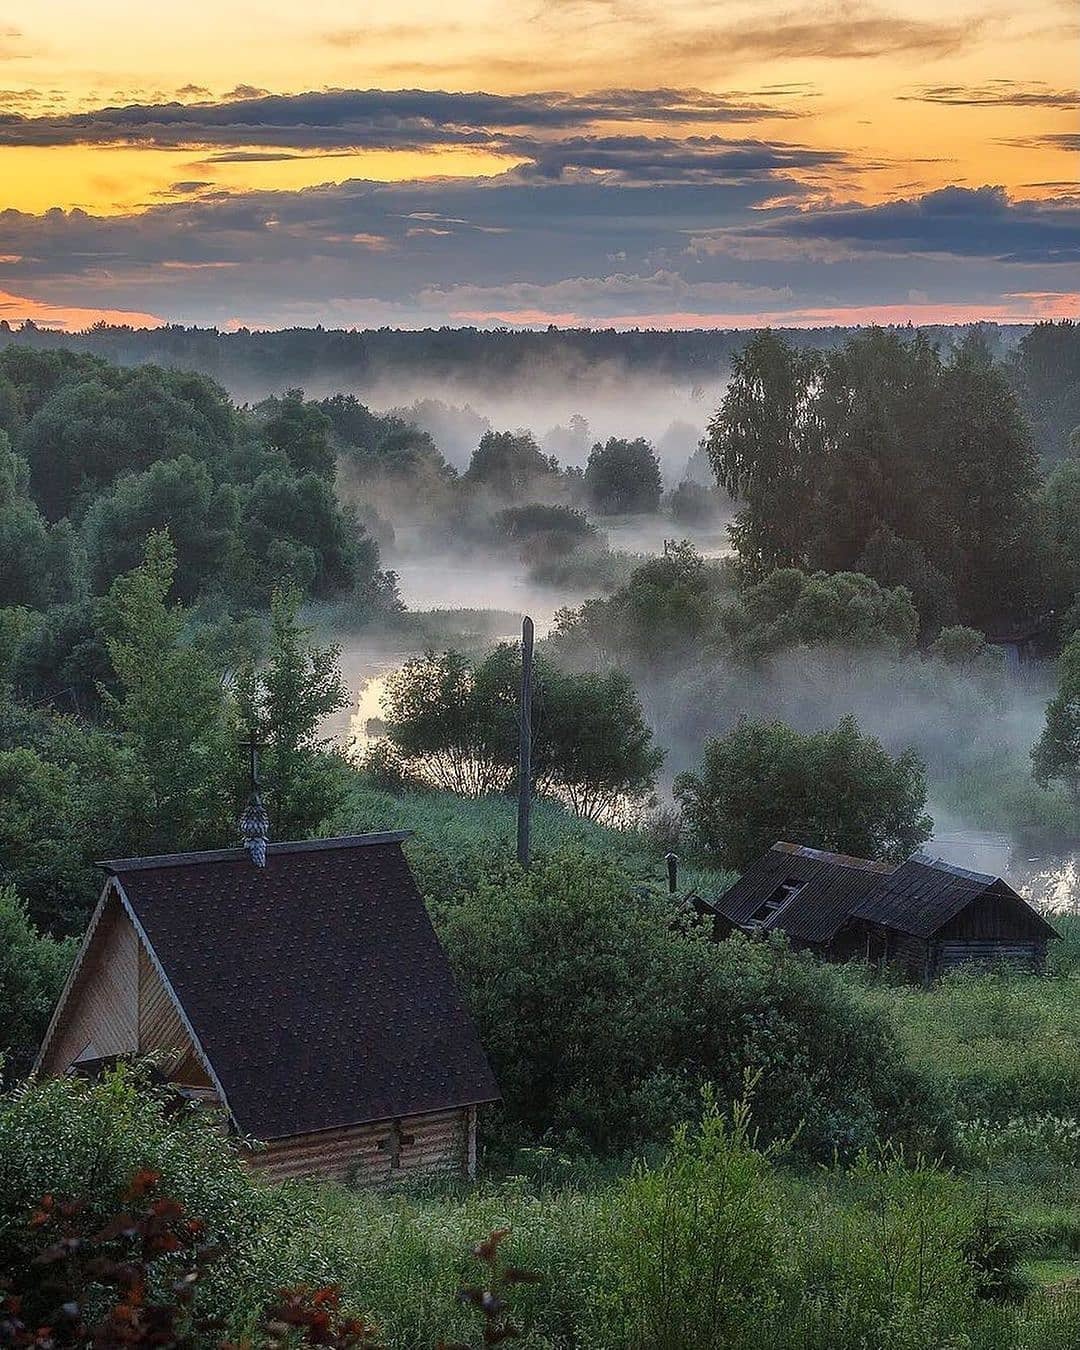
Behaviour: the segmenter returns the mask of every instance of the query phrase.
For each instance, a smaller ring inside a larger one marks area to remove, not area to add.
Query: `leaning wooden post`
[[[530,822],[532,787],[532,680],[534,629],[532,618],[525,616],[522,626],[522,661],[519,707],[518,823],[517,830],[517,853],[519,864],[527,870],[530,862]]]

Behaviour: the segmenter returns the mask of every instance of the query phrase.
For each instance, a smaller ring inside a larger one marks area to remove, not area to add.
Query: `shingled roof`
[[[921,938],[930,937],[975,900],[987,894],[1002,897],[1023,908],[1027,925],[1040,936],[1057,937],[1054,928],[1003,880],[957,867],[918,853],[899,866],[832,853],[780,841],[742,875],[732,888],[707,905],[733,925],[758,931],[780,930],[802,942],[828,944],[849,918],[862,919]],[[768,907],[767,916],[755,920]]]
[[[786,883],[797,883],[800,888],[768,920],[754,926],[760,929],[778,928],[797,939],[809,942],[828,942],[852,912],[853,908],[879,884],[883,875],[891,871],[890,865],[778,841],[765,855],[744,872],[734,886],[710,904],[713,909],[737,927],[750,925],[754,916]]]
[[[266,1140],[496,1100],[499,1091],[475,1030],[460,1001],[451,972],[401,848],[402,833],[270,845],[266,867],[254,867],[243,849],[104,862],[184,1013],[241,1132]]]
[[[1033,928],[1045,937],[1057,937],[1055,930],[1035,909],[1001,879],[961,868],[923,854],[915,854],[881,881],[852,911],[852,917],[861,918],[922,938],[930,937],[975,900],[991,893],[1014,901],[1028,912],[1026,917]]]

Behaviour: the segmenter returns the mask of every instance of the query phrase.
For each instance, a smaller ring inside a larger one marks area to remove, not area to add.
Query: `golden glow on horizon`
[[[276,152],[290,158],[216,163],[208,157],[222,152],[220,146],[204,152],[118,147],[0,147],[0,207],[38,214],[51,208],[80,209],[102,217],[123,214],[186,198],[202,191],[292,190],[355,178],[386,182],[437,176],[490,176],[504,171],[519,160],[480,150],[454,148],[428,151],[366,151],[329,155],[310,155],[282,149]],[[275,154],[274,147],[236,147],[261,154]]]
[[[1075,109],[1030,94],[1075,89],[1080,29],[1075,0],[957,0],[951,7],[934,0],[461,0],[452,10],[441,0],[312,0],[194,0],[172,7],[123,0],[8,0],[0,30],[0,115],[47,117],[133,104],[212,102],[334,89],[412,89],[503,94],[697,88],[738,102],[766,105],[759,119],[679,123],[628,108],[626,118],[565,128],[522,127],[523,137],[701,137],[781,143],[834,153],[838,162],[777,173],[776,198],[790,205],[876,204],[947,187],[1002,186],[1014,199],[1076,196]],[[523,160],[477,147],[316,152],[244,141],[236,136],[177,150],[135,145],[0,146],[0,205],[37,216],[53,208],[127,218],[215,194],[296,190],[343,182],[492,177]],[[954,295],[986,294],[986,305],[927,299],[913,284],[881,293],[911,297],[911,304],[843,306],[859,289],[792,291],[791,309],[773,314],[630,313],[612,319],[526,307],[457,312],[454,321],[699,327],[988,318],[1010,321],[1075,313],[1078,297],[1044,274],[1034,281],[1021,269],[998,287],[983,281]],[[150,306],[160,303],[162,276],[202,298],[239,263],[177,257],[116,271],[106,244],[95,272],[80,272],[82,290],[66,289],[67,277],[0,256],[0,317],[76,327],[99,318],[155,324],[155,314],[85,307],[97,300]],[[609,270],[647,273],[670,263],[647,254],[640,259],[612,250]],[[359,300],[347,323],[396,321],[397,296],[382,311]],[[325,240],[377,255],[387,244],[373,233],[334,238]],[[507,280],[526,278],[532,258],[508,253],[499,260]],[[927,86],[958,90],[957,101],[927,102],[911,97]],[[1026,101],[993,102],[1008,82],[1029,91]],[[30,258],[35,221],[9,245]],[[400,312],[422,318],[424,277],[416,277],[419,305]],[[178,209],[166,228],[186,229],[190,217]],[[964,102],[963,90],[989,91],[982,101]],[[307,241],[303,210],[290,230]],[[246,292],[240,287],[235,302],[242,323]],[[321,226],[311,213],[313,257]],[[333,314],[334,297],[311,301]]]
[[[569,5],[535,4],[535,0],[462,0],[451,12],[433,0],[310,1],[300,8],[280,0],[190,0],[186,6],[166,7],[127,0],[11,0],[10,24],[18,33],[0,49],[0,111],[4,88],[25,92],[6,107],[15,112],[82,110],[119,103],[218,98],[239,85],[285,93],[332,87],[440,88],[508,93],[612,87],[697,86],[715,91],[759,91],[768,86],[806,84],[813,96],[779,99],[806,117],[681,129],[736,137],[761,135],[852,153],[875,167],[819,175],[821,188],[869,202],[952,183],[1001,185],[1024,196],[1040,194],[1028,184],[1069,179],[1070,163],[1060,150],[1002,144],[1015,138],[1075,129],[1072,110],[1031,107],[972,108],[900,101],[920,84],[977,85],[1005,77],[1064,89],[1076,84],[1076,14],[1064,0],[1034,0],[1024,7],[993,9],[975,0],[946,11],[936,0],[894,0],[893,5],[805,0],[802,6],[746,0],[585,0]],[[195,168],[196,152],[76,147],[21,152],[0,165],[0,205],[35,211],[57,204],[110,214],[168,200],[170,183],[203,177],[227,189],[300,187],[364,176],[389,181],[419,176],[495,173],[507,163],[485,152],[381,152]],[[852,59],[802,54],[816,43],[831,51],[870,50],[881,54]],[[651,134],[678,134],[681,128],[668,124]],[[801,25],[787,43],[782,35],[793,21]],[[25,90],[41,94],[36,110]]]

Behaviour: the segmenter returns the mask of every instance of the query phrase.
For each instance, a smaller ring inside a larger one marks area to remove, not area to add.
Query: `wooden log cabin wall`
[[[153,1055],[169,1082],[213,1108],[241,1139],[253,1169],[269,1179],[313,1175],[375,1185],[400,1175],[475,1174],[478,1108],[497,1099],[497,1087],[401,849],[404,834],[383,834],[270,846],[260,867],[243,850],[110,861],[105,889],[39,1053],[37,1072],[46,1075],[85,1071],[121,1056]]]

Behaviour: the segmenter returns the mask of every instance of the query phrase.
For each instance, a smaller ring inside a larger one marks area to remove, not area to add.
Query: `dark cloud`
[[[515,96],[420,90],[335,90],[289,95],[269,95],[241,85],[221,102],[136,104],[58,116],[0,116],[0,144],[45,146],[65,144],[134,145],[168,148],[196,148],[258,144],[299,148],[382,149],[467,144],[496,146],[500,135],[514,129],[557,131],[585,128],[598,122],[633,121],[715,124],[797,116],[793,110],[757,100],[739,100],[694,89],[612,90],[590,95],[542,93]]]
[[[1041,107],[1074,110],[1080,100],[1080,93],[1076,90],[1057,90],[1049,88],[1044,82],[1024,83],[1006,79],[999,79],[975,86],[927,86],[912,94],[901,96],[903,101],[917,101],[956,106],[987,107]]]
[[[269,96],[269,90],[248,84],[239,84],[223,95],[223,100],[232,102],[257,100]]]
[[[189,322],[402,324],[460,322],[464,316],[578,315],[585,321],[749,314],[907,303],[916,293],[960,304],[992,306],[1004,297],[1068,292],[1080,257],[1080,202],[1012,201],[1000,188],[951,188],[877,206],[814,206],[796,178],[754,161],[763,176],[726,174],[704,182],[683,176],[663,182],[631,179],[642,167],[620,158],[618,171],[568,171],[556,179],[516,172],[488,178],[392,183],[354,181],[295,191],[195,192],[136,213],[99,218],[82,211],[0,212],[0,245],[6,289],[47,302],[152,312]],[[629,144],[606,147],[613,155],[644,154],[655,165],[658,147],[630,137]],[[663,154],[684,153],[666,142]]]
[[[1051,133],[1004,139],[1001,143],[1024,148],[1042,149],[1047,148],[1074,153],[1080,150],[1080,132],[1066,132],[1064,133]]]
[[[550,144],[513,142],[531,160],[524,176],[555,179],[575,170],[599,171],[629,182],[721,181],[731,182],[750,181],[781,172],[821,168],[846,162],[846,157],[838,152],[749,140],[730,140],[716,136],[695,136],[677,139],[642,136],[569,137]]]
[[[764,214],[761,224],[747,231],[734,231],[734,245],[753,239],[827,241],[860,251],[902,256],[916,253],[962,258],[984,258],[1006,263],[1054,265],[1080,262],[1080,212],[1066,203],[1011,200],[1002,188],[989,186],[976,189],[952,187],[929,192],[913,199],[872,206],[857,206],[792,213]]]

